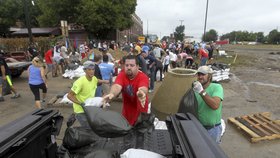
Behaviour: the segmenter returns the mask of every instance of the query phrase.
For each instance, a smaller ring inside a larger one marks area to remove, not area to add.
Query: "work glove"
[[[83,107],[85,106],[85,103],[83,103],[79,104]]]
[[[145,91],[143,91],[140,89],[139,89],[136,94],[137,94],[137,96],[140,102],[142,107],[144,108],[146,101],[146,94],[143,92]]]
[[[202,85],[199,81],[195,81],[195,83],[194,81],[192,87],[193,85],[193,91],[199,93],[200,93],[204,90]]]

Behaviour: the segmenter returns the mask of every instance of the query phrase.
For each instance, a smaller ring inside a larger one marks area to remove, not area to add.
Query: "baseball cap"
[[[200,66],[197,71],[197,73],[208,74],[212,74],[213,72],[212,68],[211,68],[208,66]]]
[[[95,69],[95,65],[94,62],[90,61],[86,61],[86,63],[85,61],[83,65],[84,69]]]

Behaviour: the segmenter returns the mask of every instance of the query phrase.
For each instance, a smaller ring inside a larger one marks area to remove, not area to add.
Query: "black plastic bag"
[[[189,113],[193,114],[197,119],[198,117],[198,113],[197,115],[198,109],[198,105],[194,92],[192,88],[190,88],[184,95],[181,100],[179,105],[178,112],[179,113]]]
[[[85,158],[120,158],[120,154],[115,151],[105,150],[96,150],[98,151],[94,151],[86,155]]]
[[[141,133],[149,132],[150,134],[154,129],[154,124],[155,114],[151,113],[141,113],[138,118],[135,124],[134,129],[135,130]]]
[[[86,146],[98,140],[98,136],[90,129],[88,129],[80,127],[70,127],[66,129],[65,134],[63,140],[63,146],[64,146],[68,149],[75,149],[80,148],[84,146]]]
[[[123,136],[129,133],[132,127],[124,117],[119,113],[113,111],[105,110],[101,108],[90,106],[83,106],[84,110],[87,117],[88,122],[92,130],[98,135],[102,137],[111,138],[113,138]]]

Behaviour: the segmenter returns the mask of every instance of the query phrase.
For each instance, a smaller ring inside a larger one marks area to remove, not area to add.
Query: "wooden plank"
[[[246,115],[239,117],[233,118],[229,118],[228,121],[233,124],[237,126],[238,129],[240,129],[250,136],[250,140],[253,144],[254,143],[265,140],[270,140],[279,139],[280,137],[279,131],[280,125],[280,120],[274,120],[270,119],[270,115],[272,115],[268,112],[264,112],[266,113],[258,113],[250,115]]]
[[[264,133],[266,135],[271,135],[271,134],[260,127],[260,126],[255,124],[255,123],[248,119],[248,116],[242,116],[240,117],[249,123],[260,131]]]
[[[261,137],[266,136],[265,134],[261,132],[253,126],[251,126],[251,124],[240,118],[236,117],[235,119],[241,123],[254,132],[260,136],[263,136]]]
[[[52,105],[55,106],[61,106],[60,103],[61,105],[60,101],[64,98],[58,98],[54,104]]]
[[[266,123],[268,124],[266,125],[268,125],[274,129],[276,129],[272,131],[276,134],[280,134],[280,126],[276,125],[278,124],[273,123],[273,121],[269,121],[263,117],[263,116],[259,114],[255,114],[254,116],[260,120]]]
[[[242,124],[234,118],[230,117],[229,119],[228,117],[228,121],[229,121],[234,124],[242,130],[244,131],[252,137],[259,138],[260,136],[254,132],[252,131],[248,128]]]
[[[280,120],[272,120],[264,115],[259,115],[268,120],[270,120],[270,122],[271,122],[278,127],[279,127],[279,128],[276,129],[279,129],[280,128],[280,121]]]
[[[58,98],[56,96],[51,99],[50,100],[47,105],[51,105],[55,103],[56,102]]]
[[[271,116],[271,113],[269,112],[264,112],[260,113],[257,113],[268,118],[272,117]]]
[[[278,133],[277,130],[272,129],[274,128],[269,127],[267,122],[265,122],[260,119],[257,119],[259,118],[255,115],[251,116],[248,116],[248,117],[258,123],[259,125],[268,130],[273,134],[277,134]]]

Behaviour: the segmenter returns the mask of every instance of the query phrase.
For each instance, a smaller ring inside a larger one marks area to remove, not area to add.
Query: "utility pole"
[[[205,19],[204,29],[203,40],[205,40],[206,30],[207,19],[208,9],[208,4],[209,0],[207,0],[206,8]]]
[[[178,20],[181,22],[181,27],[184,20]]]
[[[28,32],[29,40],[29,44],[33,43],[32,33],[30,21],[30,17],[28,7],[28,1],[30,0],[24,0],[24,11],[25,15],[26,25]]]
[[[147,21],[147,34],[148,36],[148,31],[149,27],[148,29],[149,25],[148,20]]]

